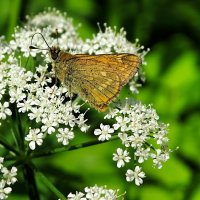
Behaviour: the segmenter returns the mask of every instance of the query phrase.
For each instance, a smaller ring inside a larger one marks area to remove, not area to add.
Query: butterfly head
[[[40,35],[46,44],[47,46],[47,48],[41,48],[34,46],[30,45],[29,48],[30,49],[37,49],[44,50],[48,50],[49,55],[52,60],[54,61],[58,58],[60,50],[59,47],[55,47],[55,46],[50,47],[42,34],[43,33],[37,33],[33,34],[31,41],[31,45],[32,43],[33,37],[36,35]]]
[[[58,58],[60,51],[61,50],[57,47],[56,47],[52,46],[54,47],[49,48],[49,55],[52,60],[56,60]]]

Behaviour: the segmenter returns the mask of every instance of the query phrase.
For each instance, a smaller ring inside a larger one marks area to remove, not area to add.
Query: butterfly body
[[[53,47],[49,49],[49,53],[55,73],[56,77],[60,80],[61,83],[68,87],[70,93],[76,93],[80,95],[83,99],[87,101],[94,107],[100,111],[105,111],[109,103],[119,94],[120,90],[134,75],[137,71],[141,63],[141,59],[137,55],[125,53],[115,54],[101,54],[97,55],[77,54],[73,55],[62,51],[59,48]]]

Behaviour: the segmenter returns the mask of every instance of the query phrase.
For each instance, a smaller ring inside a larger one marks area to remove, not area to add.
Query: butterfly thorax
[[[72,80],[71,81],[73,72],[72,71],[70,59],[74,57],[74,55],[67,53],[63,51],[56,47],[52,47],[49,51],[49,54],[52,62],[53,70],[54,68],[56,78],[58,78],[63,84],[67,85],[71,84]]]

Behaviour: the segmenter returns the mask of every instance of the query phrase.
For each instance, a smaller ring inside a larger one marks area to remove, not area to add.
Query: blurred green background
[[[142,186],[138,187],[131,183],[126,183],[124,179],[124,172],[117,169],[114,162],[112,162],[112,152],[114,152],[118,143],[105,144],[74,151],[63,153],[61,155],[50,157],[45,160],[45,165],[39,167],[58,187],[65,195],[74,190],[83,190],[84,186],[90,186],[95,184],[102,185],[108,185],[109,188],[120,188],[121,192],[127,190],[127,195],[126,199],[131,200],[137,199],[144,200],[150,199],[175,200],[200,200],[200,66],[200,1],[176,0],[92,0],[8,0],[1,0],[0,25],[0,35],[5,35],[9,41],[16,25],[22,25],[25,21],[25,15],[33,15],[44,10],[48,7],[54,7],[64,12],[74,19],[74,24],[83,24],[79,29],[80,36],[84,38],[89,37],[98,32],[97,21],[101,24],[105,22],[110,26],[124,27],[127,32],[127,39],[134,42],[135,38],[139,38],[141,43],[146,47],[150,47],[151,50],[146,57],[148,64],[145,68],[146,76],[146,81],[141,90],[138,98],[145,104],[153,104],[163,122],[170,123],[170,147],[173,149],[180,147],[171,154],[171,158],[164,166],[161,170],[154,169],[149,165],[144,166],[147,177]],[[9,199],[28,199],[20,188],[22,183],[19,181]],[[41,195],[45,199],[56,199],[48,189],[38,181],[41,186]],[[41,164],[41,161],[36,161]]]

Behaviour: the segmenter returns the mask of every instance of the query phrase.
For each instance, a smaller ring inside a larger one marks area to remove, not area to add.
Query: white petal
[[[35,142],[33,141],[32,140],[29,144],[30,149],[33,150],[35,149]]]

